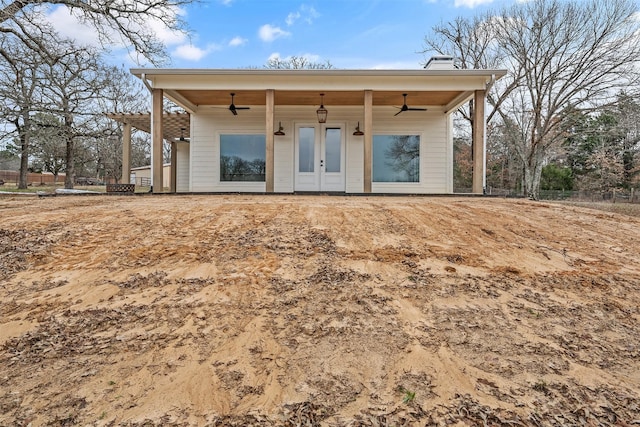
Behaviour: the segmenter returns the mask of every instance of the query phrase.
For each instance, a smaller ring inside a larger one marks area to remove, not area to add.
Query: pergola
[[[108,113],[107,116],[113,120],[123,124],[123,148],[122,171],[121,182],[128,183],[131,170],[131,138],[132,128],[152,134],[152,116],[150,112],[141,113]],[[174,143],[182,138],[190,138],[190,114],[178,112],[164,112],[162,119],[162,139],[171,143],[171,147],[172,165],[175,165],[175,148]],[[175,166],[172,167],[171,191],[175,191]]]

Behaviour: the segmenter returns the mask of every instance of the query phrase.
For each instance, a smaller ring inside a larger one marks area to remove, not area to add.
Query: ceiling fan
[[[230,93],[231,97],[231,103],[228,108],[232,113],[233,115],[237,115],[237,110],[248,110],[251,108],[249,107],[236,107],[234,103],[234,99],[235,93]]]
[[[189,143],[190,142],[190,138],[186,138],[184,135],[186,128],[182,127],[181,130],[180,138],[177,139],[178,142],[185,142]]]
[[[400,111],[393,115],[396,116],[403,112],[408,111],[427,111],[427,109],[425,108],[419,108],[409,107],[408,108],[406,99],[407,95],[406,93],[403,94],[404,102],[402,106],[403,107],[394,107],[399,109]]]

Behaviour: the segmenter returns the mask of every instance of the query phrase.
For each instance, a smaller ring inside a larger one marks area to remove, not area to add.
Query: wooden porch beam
[[[373,90],[365,90],[364,93],[364,178],[364,187],[363,189],[364,193],[371,193],[372,189],[372,155],[373,133],[372,131],[373,127]]]
[[[163,104],[163,89],[153,89],[152,94],[152,112],[151,116],[152,126],[152,183],[153,193],[163,193]]]
[[[132,127],[130,123],[123,123],[123,136],[122,134],[123,141],[122,150],[123,148],[121,183],[126,184],[130,183],[131,165],[131,139]]]
[[[485,148],[484,144],[486,123],[485,122],[485,102],[486,90],[478,90],[474,92],[472,140],[473,169],[472,178],[472,192],[475,194],[483,194],[484,190],[485,164]]]
[[[274,193],[274,129],[275,91],[269,88],[266,92],[266,112],[265,116],[266,124],[265,122],[266,140],[266,156],[265,175],[266,193]]]

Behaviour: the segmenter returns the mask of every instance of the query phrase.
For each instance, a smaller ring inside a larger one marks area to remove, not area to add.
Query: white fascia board
[[[227,90],[232,88],[236,90],[263,90],[267,89],[284,90],[340,90],[344,91],[365,89],[383,91],[404,90],[408,91],[483,90],[493,74],[498,78],[507,73],[503,70],[425,70],[421,71],[411,70],[303,70],[265,70],[203,70],[133,69],[132,73],[139,76],[143,74],[151,81],[154,88],[181,90]]]

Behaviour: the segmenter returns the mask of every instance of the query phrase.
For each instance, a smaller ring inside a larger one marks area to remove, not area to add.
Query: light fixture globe
[[[320,107],[316,111],[319,124],[320,123],[326,123],[327,116],[328,112],[326,108],[324,107],[323,102],[324,93],[320,93],[321,99],[321,103]]]

